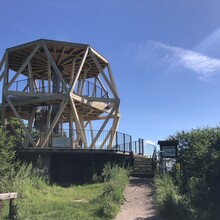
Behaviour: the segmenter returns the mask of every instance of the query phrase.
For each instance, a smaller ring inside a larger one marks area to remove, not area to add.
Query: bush
[[[0,193],[8,192],[9,191],[11,187],[11,183],[13,182],[13,177],[15,168],[17,164],[15,161],[15,154],[14,145],[13,143],[14,139],[13,137],[8,135],[8,132],[4,131],[1,126],[0,129],[0,159],[1,163],[0,170],[0,174],[1,178],[0,183]]]
[[[169,219],[173,219],[173,213],[175,213],[177,219],[181,219],[181,215],[185,217],[182,219],[198,219],[203,220],[220,219],[220,212],[218,207],[220,206],[220,127],[219,126],[212,128],[208,128],[194,129],[190,131],[185,131],[177,132],[173,137],[172,135],[169,139],[179,140],[180,145],[179,148],[179,154],[177,160],[170,173],[172,175],[166,175],[161,177],[157,177],[157,195],[160,211],[163,215]],[[188,213],[187,215],[183,213]]]
[[[172,178],[169,174],[165,174],[165,175],[156,176],[155,180],[156,188],[156,198],[158,206],[158,210],[161,216],[165,218],[165,219],[174,220],[178,219],[179,220],[188,220],[193,219],[191,211],[190,212],[188,204],[187,199],[180,195],[180,194],[177,187],[175,186]]]

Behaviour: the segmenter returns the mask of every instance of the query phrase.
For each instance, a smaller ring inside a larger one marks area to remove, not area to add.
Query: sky
[[[147,143],[155,143],[159,140],[163,140],[179,131],[202,127],[219,125],[220,117],[220,15],[220,0],[214,0],[129,0],[43,0],[34,1],[22,0],[18,1],[14,0],[1,1],[0,13],[0,58],[4,53],[6,48],[42,38],[89,44],[109,60],[114,76],[121,101],[120,107],[121,117],[119,131],[132,135],[133,139],[143,138]]]

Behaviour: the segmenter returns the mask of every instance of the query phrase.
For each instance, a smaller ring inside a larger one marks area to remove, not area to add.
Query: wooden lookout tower
[[[0,64],[0,80],[3,81],[2,92],[1,121],[4,126],[10,117],[16,117],[22,127],[21,148],[60,148],[65,147],[75,149],[112,149],[120,116],[119,109],[120,101],[110,66],[109,61],[98,52],[90,46],[86,44],[80,44],[42,39],[6,49]],[[98,130],[93,130],[94,124],[99,126]]]

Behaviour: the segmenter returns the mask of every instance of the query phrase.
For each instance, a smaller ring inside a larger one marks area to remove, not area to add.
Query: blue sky
[[[30,1],[24,0],[16,1],[1,1],[0,14],[0,56],[2,56],[6,48],[37,39],[42,38],[82,43],[87,43],[96,49],[110,61],[121,100],[121,117],[119,131],[133,135],[133,139],[142,138],[156,142],[180,130],[187,130],[204,126],[214,126],[219,124],[220,118],[220,11],[220,0],[166,0],[82,0],[78,1],[74,0],[46,0]]]

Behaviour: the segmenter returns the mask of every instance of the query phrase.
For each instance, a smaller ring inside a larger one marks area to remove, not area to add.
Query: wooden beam
[[[34,80],[34,85],[36,89],[36,92],[40,93],[38,92],[40,92],[38,87],[37,82],[38,81]]]
[[[80,111],[79,113],[78,111],[79,121],[80,122],[82,129],[83,127],[82,133],[83,131],[85,142],[85,149],[87,149],[88,145],[87,147],[87,142],[85,130],[84,121],[83,116]]]
[[[88,69],[85,69],[83,76],[81,88],[80,95],[82,96],[84,90],[85,80],[86,77],[88,72]]]
[[[48,106],[47,115],[46,128],[46,130],[50,128],[51,118],[52,106],[50,105]],[[48,148],[48,142],[47,140],[46,145]],[[45,140],[45,135],[44,138]]]
[[[51,93],[51,65],[48,59],[47,63],[48,73],[48,93]]]
[[[105,81],[112,92],[115,98],[119,99],[118,95],[116,94],[114,89],[109,81],[102,68],[98,62],[96,57],[95,56],[90,49],[89,53],[91,56],[96,65]]]
[[[89,121],[90,130],[91,134],[92,142],[94,139],[94,133],[91,121]],[[94,149],[96,149],[96,146],[94,142],[93,150]]]
[[[3,85],[2,92],[3,90],[2,97],[2,101],[1,116],[1,122],[3,127],[6,123],[6,120],[5,115],[6,107],[5,109],[6,102],[4,94],[6,90],[6,88],[8,81],[9,70],[8,65],[9,65],[8,62],[8,52],[6,52],[5,57],[5,63],[4,76]]]
[[[92,97],[95,97],[96,91],[97,82],[97,78],[98,77],[94,78],[94,85],[92,95]]]
[[[60,82],[61,82],[66,93],[68,93],[68,91],[66,83],[63,78],[61,73],[50,52],[48,48],[47,47],[46,43],[43,41],[42,43],[48,59],[52,66],[55,72],[59,78]]]
[[[103,149],[106,142],[111,134],[111,130],[110,129],[104,140],[100,146],[100,149]]]
[[[86,139],[85,139],[82,126],[81,125],[80,120],[78,115],[77,110],[75,106],[74,99],[73,101],[72,97],[70,103],[72,108],[75,119],[75,122],[77,126],[77,130],[79,130],[82,140],[83,143],[86,148],[87,146]]]
[[[63,48],[57,62],[57,66],[58,64],[59,66],[62,59],[63,55],[65,51],[65,47],[63,47]]]
[[[113,87],[115,92],[117,95],[119,97],[116,85],[115,84],[115,83],[112,72],[110,65],[109,63],[107,66],[107,67],[109,75],[110,81]]]
[[[74,143],[74,139],[73,124],[73,117],[71,109],[71,105],[68,110],[68,112],[69,118],[68,116],[69,120],[69,135],[71,148],[73,148],[74,150],[75,146]]]
[[[9,89],[11,85],[12,85],[19,75],[24,69],[28,64],[33,57],[36,53],[40,47],[41,46],[41,42],[40,41],[31,53],[24,62],[20,68],[8,84],[6,88]]]
[[[6,58],[6,53],[8,52],[5,52],[1,60],[0,65],[0,72],[5,62]],[[5,71],[6,67],[0,76],[0,83],[5,74]]]
[[[77,59],[73,58],[72,63],[72,67],[70,79],[69,85],[71,86],[73,83],[73,81],[75,73],[75,68],[76,60]]]
[[[31,60],[28,64],[28,79],[30,90],[30,92],[34,92],[34,88],[33,77],[32,71]]]
[[[1,60],[0,65],[0,72],[2,68],[5,61],[6,56],[6,52],[5,52]]]
[[[32,128],[33,122],[35,115],[35,108],[33,107],[30,114],[30,117],[29,117],[27,129],[29,129],[29,132]],[[28,142],[28,137],[26,134],[25,139],[25,145],[24,143],[25,147],[28,147],[29,141]]]
[[[111,129],[110,130],[112,131],[108,147],[108,149],[111,149],[112,147],[115,136],[119,122],[120,117],[118,117],[119,109],[119,104],[117,104],[115,114],[113,121],[113,124]]]
[[[93,53],[94,54],[107,64],[108,64],[108,60],[105,58],[99,53],[94,49],[91,47],[90,48],[90,49]]]
[[[65,99],[60,103],[58,112],[57,113],[51,125],[50,130],[49,128],[45,135],[45,138],[43,142],[41,147],[44,148],[44,147],[48,140],[52,132],[60,117],[68,102],[68,98]]]
[[[107,92],[107,90],[101,80],[99,76],[97,76],[97,79],[100,85],[105,92]],[[108,96],[109,96],[109,95],[108,94]]]
[[[84,64],[89,50],[89,48],[88,46],[85,52],[79,68],[75,78],[74,79],[73,84],[71,86],[70,93],[72,94],[77,82],[79,77]]]
[[[115,106],[111,111],[102,125],[99,131],[94,139],[91,144],[89,148],[92,148],[94,144],[95,144],[103,130],[108,122],[112,115],[115,110]]]
[[[14,107],[12,103],[8,97],[6,95],[5,98],[12,110],[18,120],[24,129],[27,136],[28,136],[29,140],[34,147],[36,147],[36,143],[35,142],[31,136],[28,130],[23,122],[23,121],[18,113]]]

